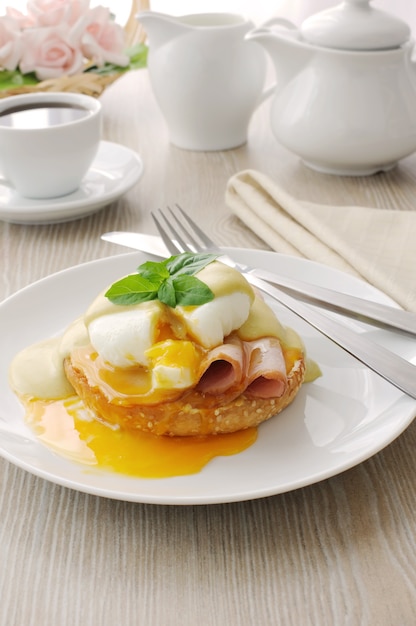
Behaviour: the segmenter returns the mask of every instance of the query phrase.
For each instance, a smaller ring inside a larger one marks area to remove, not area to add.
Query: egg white
[[[200,306],[194,307],[177,307],[178,313],[183,319],[187,328],[188,333],[203,347],[209,349],[221,344],[224,338],[233,331],[238,329],[247,319],[250,311],[251,301],[248,295],[242,292],[235,292],[227,295],[217,297],[213,300]]]
[[[91,344],[101,357],[108,363],[121,368],[139,365],[148,366],[148,360],[145,354],[148,349],[154,344],[160,312],[159,307],[144,306],[144,307],[101,316],[91,321],[88,328]]]

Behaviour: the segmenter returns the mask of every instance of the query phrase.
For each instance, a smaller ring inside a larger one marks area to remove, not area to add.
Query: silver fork
[[[165,211],[159,210],[151,213],[160,235],[170,253],[174,255],[184,252],[218,252],[220,260],[241,272],[251,284],[259,289],[290,310],[354,357],[412,398],[416,399],[416,367],[406,360],[383,347],[369,340],[362,334],[357,333],[343,324],[298,300],[247,271],[247,267],[236,262],[228,256],[224,255],[220,249],[194,222],[177,204],[175,211],[168,207]]]

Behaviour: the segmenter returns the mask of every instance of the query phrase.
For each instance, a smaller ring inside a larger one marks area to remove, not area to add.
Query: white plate
[[[295,328],[304,338],[309,354],[319,362],[324,375],[314,383],[304,385],[293,404],[281,414],[260,426],[258,438],[253,446],[238,455],[214,458],[199,474],[165,479],[139,479],[84,467],[58,456],[40,443],[24,423],[22,407],[8,386],[7,374],[10,361],[19,350],[34,342],[60,332],[74,319],[84,311],[97,292],[121,276],[134,270],[146,257],[138,252],[99,260],[72,268],[46,278],[22,290],[0,304],[0,454],[16,465],[36,475],[61,485],[88,493],[129,501],[163,504],[205,504],[248,500],[285,492],[331,477],[367,459],[395,439],[411,422],[416,412],[416,402],[373,373],[291,313],[275,305],[280,319]],[[233,255],[241,262],[270,269],[332,288],[342,288],[347,292],[382,302],[389,302],[386,296],[355,278],[317,263],[264,251],[233,250]],[[370,327],[350,320],[348,324],[411,360],[416,358],[416,342],[406,336]]]
[[[143,164],[138,154],[123,145],[102,141],[93,164],[83,180],[79,189],[73,193],[57,198],[42,200],[25,198],[21,196],[4,182],[0,180],[0,220],[20,224],[40,224],[64,222],[84,217],[95,212],[119,198],[138,182],[143,173]]]

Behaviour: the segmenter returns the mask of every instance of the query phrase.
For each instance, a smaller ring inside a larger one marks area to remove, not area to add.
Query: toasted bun
[[[303,358],[299,358],[294,364],[288,376],[288,385],[284,395],[278,398],[255,398],[245,393],[226,403],[220,404],[217,398],[205,395],[193,390],[187,392],[179,399],[154,405],[118,405],[110,403],[106,397],[98,387],[91,387],[83,371],[73,366],[69,356],[65,361],[65,374],[84,404],[104,421],[124,427],[153,433],[157,435],[184,436],[229,433],[256,426],[280,412],[290,404],[297,394],[304,380],[305,362]]]

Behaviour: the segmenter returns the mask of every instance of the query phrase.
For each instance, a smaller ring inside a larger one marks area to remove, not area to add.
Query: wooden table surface
[[[348,471],[314,485],[277,496],[237,503],[194,506],[170,506],[125,502],[92,496],[50,483],[0,458],[0,626],[192,626],[199,624],[206,626],[412,626],[416,619],[416,523],[415,519],[416,427],[416,422],[384,450]],[[164,121],[154,101],[146,70],[127,74],[103,94],[104,139],[126,145],[140,153],[146,169],[142,180],[121,199],[90,217],[56,225],[16,225],[0,222],[0,300],[52,272],[94,259],[122,253],[122,249],[100,240],[100,234],[109,230],[132,230],[155,233],[149,211],[178,201],[222,244],[265,249],[265,245],[230,214],[223,197],[228,177],[247,167],[261,170],[284,183],[288,191],[307,200],[413,210],[416,206],[416,155],[404,160],[392,172],[364,178],[347,178],[319,174],[307,168],[274,141],[269,128],[267,102],[253,115],[247,144],[233,151],[207,153],[185,152],[170,145]]]

